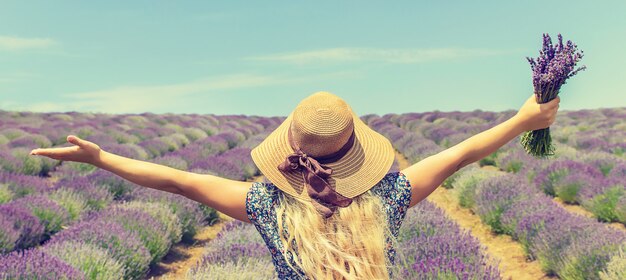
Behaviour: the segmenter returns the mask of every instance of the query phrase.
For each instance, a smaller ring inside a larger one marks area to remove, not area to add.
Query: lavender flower
[[[555,186],[561,181],[570,173],[579,173],[583,175],[596,178],[603,177],[602,173],[596,168],[588,164],[572,160],[564,159],[560,159],[550,163],[546,168],[544,168],[538,172],[533,181],[538,188],[542,188],[548,195],[556,195]]]
[[[58,190],[64,188],[69,189],[79,194],[89,208],[96,211],[103,209],[112,201],[113,197],[109,191],[106,188],[95,185],[88,177],[80,176],[82,177],[77,177],[63,178],[55,183],[54,188]]]
[[[25,251],[13,252],[7,255],[0,256],[0,279],[58,279],[63,280],[86,279],[82,272],[74,268],[59,258],[37,249],[32,249]]]
[[[123,265],[126,271],[125,276],[126,279],[137,279],[142,277],[147,272],[151,257],[149,252],[144,246],[138,234],[127,230],[117,223],[101,220],[85,221],[74,225],[64,230],[53,236],[46,246],[56,243],[60,243],[68,241],[79,241],[93,244],[105,250]]]
[[[125,198],[130,193],[135,189],[143,187],[137,185],[131,182],[120,177],[115,174],[103,169],[98,169],[92,173],[87,176],[87,180],[90,182],[101,188],[108,189],[108,192],[110,192],[115,200],[120,200]]]
[[[104,249],[92,244],[79,241],[67,241],[63,242],[48,244],[40,249],[63,260],[72,266],[82,271],[88,279],[101,280],[116,280],[124,278],[124,267],[116,260]]]
[[[549,34],[543,34],[543,47],[540,51],[539,57],[535,58],[526,57],[531,66],[534,91],[538,103],[545,103],[556,98],[563,84],[565,84],[567,79],[573,76],[580,71],[587,68],[584,66],[575,69],[576,64],[583,58],[583,51],[578,52],[576,45],[569,40],[564,45],[562,35],[558,33],[558,43],[554,47]],[[551,143],[550,127],[529,132],[526,132],[522,137],[521,142],[527,153],[537,157],[545,157],[554,155],[554,148]]]
[[[132,201],[116,206],[124,209],[134,209],[142,211],[148,214],[159,221],[163,225],[169,239],[172,244],[178,243],[181,239],[182,235],[182,227],[179,219],[166,204],[157,202]]]
[[[117,206],[113,206],[101,211],[86,219],[102,220],[106,221],[115,222],[119,224],[129,231],[137,233],[146,247],[149,251],[151,256],[151,264],[156,264],[169,250],[172,244],[169,238],[170,234],[167,230],[166,226],[159,221],[143,211],[136,209],[127,209]]]
[[[31,210],[24,205],[12,204],[0,205],[0,220],[3,226],[0,229],[0,236],[4,236],[0,246],[0,251],[4,251],[7,252],[14,249],[21,249],[30,247],[38,244],[43,238],[45,229],[37,217],[32,214]],[[18,234],[17,239],[12,238],[14,234]]]
[[[207,217],[201,208],[201,204],[183,196],[156,190],[149,188],[137,188],[132,194],[132,199],[134,200],[150,202],[156,202],[168,205],[172,212],[177,215],[182,226],[182,241],[191,241],[193,237],[200,227],[204,225],[204,221]]]
[[[15,228],[14,222],[10,217],[0,214],[0,254],[4,254],[13,250],[20,236],[19,230]]]
[[[275,279],[276,276],[275,271],[270,264],[272,260],[270,254],[265,245],[263,240],[253,225],[244,223],[236,219],[225,224],[214,240],[209,243],[207,247],[207,251],[200,261],[187,273],[187,279],[212,278],[223,279]],[[249,274],[250,268],[254,269],[256,275]]]
[[[87,205],[85,201],[81,195],[75,191],[70,189],[65,188],[61,188],[48,195],[48,197],[62,207],[68,212],[70,221],[73,221],[79,218],[82,213],[87,209]]]
[[[626,196],[626,187],[622,184],[608,188],[604,184],[604,192],[598,192],[598,194],[589,199],[583,200],[582,204],[584,208],[590,211],[595,215],[598,220],[606,222],[612,222],[619,221],[616,210],[620,198]]]
[[[44,226],[46,235],[51,235],[61,230],[61,227],[69,222],[70,217],[67,211],[55,202],[42,195],[31,195],[10,202],[8,205],[18,205],[23,206],[31,210],[32,214],[37,217]]]
[[[477,168],[475,164],[473,168],[465,168],[461,171],[457,172],[459,174],[452,185],[455,195],[459,198],[459,202],[460,206],[467,208],[473,208],[475,204],[476,189],[478,184],[485,179],[500,175],[500,173],[495,171],[484,169]]]
[[[398,235],[399,271],[398,279],[500,279],[500,273],[498,269],[498,261],[486,254],[484,246],[468,232],[461,229],[452,221],[448,219],[443,211],[428,201],[423,201],[414,207],[410,209]]]

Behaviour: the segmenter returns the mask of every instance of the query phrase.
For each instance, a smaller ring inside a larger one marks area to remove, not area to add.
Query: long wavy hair
[[[284,249],[282,253],[289,266],[303,278],[316,279],[389,279],[389,270],[394,268],[386,254],[387,242],[386,238],[390,238],[392,245],[396,248],[397,240],[390,232],[386,215],[380,198],[374,194],[370,190],[354,198],[350,206],[343,208],[339,207],[330,218],[324,219],[317,211],[311,203],[293,197],[279,190],[279,202],[276,207],[277,222],[279,235]],[[292,262],[300,269],[295,268]]]

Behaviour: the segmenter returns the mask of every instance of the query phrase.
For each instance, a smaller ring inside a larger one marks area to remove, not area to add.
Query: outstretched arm
[[[560,98],[558,97],[547,103],[537,104],[534,93],[513,117],[491,128],[473,136],[456,145],[434,155],[428,157],[400,171],[407,176],[412,188],[412,195],[409,207],[412,207],[432,193],[443,181],[461,168],[485,157],[492,153],[516,137],[523,132],[548,127],[554,122]]]
[[[229,216],[250,223],[245,208],[246,195],[252,183],[228,179],[208,174],[199,174],[188,172],[149,162],[132,159],[104,151],[96,144],[71,135],[67,137],[67,141],[75,145],[70,147],[31,150],[31,155],[40,155],[59,160],[88,163],[111,172],[138,185],[185,196],[190,199],[197,201]]]

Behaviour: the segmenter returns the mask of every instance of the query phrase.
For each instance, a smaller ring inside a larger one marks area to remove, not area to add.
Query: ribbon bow
[[[335,191],[328,182],[328,178],[332,175],[333,169],[321,163],[329,163],[337,161],[346,154],[353,144],[355,135],[353,131],[347,143],[338,151],[332,154],[316,159],[309,156],[301,150],[293,140],[290,129],[288,137],[292,147],[295,152],[287,156],[285,160],[278,166],[279,170],[286,172],[302,172],[304,182],[306,183],[308,195],[312,198],[312,202],[315,208],[326,218],[332,216],[338,207],[348,207],[351,203],[353,199],[343,196]]]

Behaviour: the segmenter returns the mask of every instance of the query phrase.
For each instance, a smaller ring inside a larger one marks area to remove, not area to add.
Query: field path
[[[210,226],[205,227],[199,230],[195,236],[192,244],[179,243],[174,245],[170,251],[163,259],[163,260],[152,269],[145,279],[184,279],[187,272],[190,269],[201,259],[204,254],[207,243],[214,239],[221,230],[224,224],[234,219],[218,211],[220,217],[216,223]],[[254,182],[263,181],[263,176],[257,176],[247,181]]]
[[[528,261],[520,244],[507,235],[499,235],[492,233],[488,226],[482,222],[478,216],[474,214],[468,209],[460,207],[457,200],[450,191],[440,186],[426,198],[444,211],[450,219],[454,221],[462,228],[470,231],[471,235],[477,238],[482,245],[486,246],[488,254],[496,258],[500,259],[500,269],[503,279],[511,279],[515,280],[522,279],[557,279],[559,278],[547,276],[541,269],[540,264],[536,261]],[[400,171],[410,165],[407,159],[400,153],[396,150],[396,157],[399,163]]]

